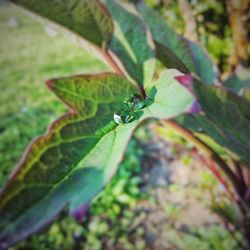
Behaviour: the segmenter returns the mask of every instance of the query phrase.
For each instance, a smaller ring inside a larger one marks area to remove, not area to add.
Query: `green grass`
[[[108,70],[108,68],[93,56],[86,52],[76,44],[70,41],[62,34],[55,37],[48,36],[41,24],[16,7],[5,2],[0,1],[0,65],[1,72],[0,77],[0,182],[0,187],[9,173],[18,161],[27,145],[32,138],[38,135],[44,134],[48,125],[66,110],[65,106],[53,95],[45,85],[44,81],[51,78],[74,74],[95,72]],[[15,18],[19,24],[18,27],[11,27],[8,23],[11,18]]]

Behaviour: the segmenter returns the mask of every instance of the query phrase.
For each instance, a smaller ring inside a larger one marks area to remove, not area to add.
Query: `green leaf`
[[[170,69],[165,71],[160,75],[159,79],[153,82],[146,86],[145,90],[148,97],[148,101],[153,103],[144,109],[144,117],[150,118],[169,119],[189,111],[192,106],[194,102],[194,98],[187,89],[180,84],[174,77],[181,75],[181,73],[174,69]]]
[[[195,66],[195,71],[192,73],[195,73],[202,79],[204,83],[209,84],[213,84],[217,82],[218,70],[215,65],[212,61],[207,53],[201,46],[196,43],[189,41],[186,38],[186,42],[188,43],[191,50],[191,55],[193,59],[193,62]]]
[[[115,172],[134,129],[144,120],[148,118],[171,118],[188,110],[192,105],[194,99],[190,93],[176,81],[174,77],[181,74],[175,70],[168,70],[162,74],[158,80],[146,87],[147,98],[143,109],[137,111],[136,119],[126,124],[117,125],[113,119],[114,113],[122,107],[131,94],[136,94],[137,90],[124,78],[114,74],[102,74],[93,76],[85,75],[59,79],[48,81],[48,86],[73,110],[60,118],[51,125],[46,135],[35,140],[27,150],[19,165],[2,191],[0,197],[0,246],[4,249],[37,231],[50,222],[64,209],[68,207],[70,212],[74,214],[81,209],[85,210],[93,198],[111,178]]]
[[[196,136],[220,155],[224,157],[228,156],[228,151],[226,147],[227,143],[223,136],[220,135],[220,133],[211,121],[212,120],[209,120],[207,116],[199,114],[184,114],[174,119],[176,122],[181,125],[195,133]]]
[[[215,67],[210,59],[206,53],[201,47],[194,43],[184,38],[180,35],[176,33],[174,29],[168,25],[166,21],[156,12],[148,7],[144,4],[140,2],[137,7],[142,17],[149,27],[152,33],[156,45],[157,57],[161,60],[163,64],[169,68],[176,68],[184,73],[192,72],[197,74],[204,82],[208,84],[212,84],[216,82],[217,76],[215,71]]]
[[[28,149],[22,160],[1,194],[0,205],[0,243],[10,245],[30,234],[49,222],[67,205],[72,213],[83,204],[89,203],[93,197],[111,177],[115,172],[135,125],[117,126],[112,119],[114,111],[120,108],[122,101],[136,91],[125,79],[113,74],[104,74],[95,76],[79,76],[54,80],[47,82],[51,89],[74,110],[64,115],[52,124],[47,134],[34,141]]]
[[[75,33],[79,35],[88,41],[100,47],[106,47],[109,43],[111,39],[113,31],[113,25],[112,20],[105,7],[97,0],[72,0],[68,1],[46,0],[11,0],[15,3],[22,6],[31,11],[54,22],[67,28]]]
[[[136,80],[139,85],[144,86],[152,80],[155,70],[155,62],[154,47],[152,39],[148,29],[144,25],[138,16],[136,16],[136,13],[131,13],[137,11],[133,9],[128,10],[115,0],[106,0],[109,11],[113,19],[115,28],[113,37],[110,45],[110,49],[114,52],[121,62],[131,77]],[[131,8],[133,6],[128,6]]]
[[[250,103],[234,93],[223,88],[205,85],[197,81],[194,85],[196,94],[197,94],[199,102],[206,116],[196,116],[198,122],[207,134],[213,138],[219,144],[224,146],[237,155],[244,161],[250,163],[250,140],[249,142],[250,134]]]

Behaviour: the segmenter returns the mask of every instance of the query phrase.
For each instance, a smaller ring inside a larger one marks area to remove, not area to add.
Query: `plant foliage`
[[[136,7],[111,0],[101,2],[97,0],[61,1],[51,0],[12,0],[17,4],[72,31],[83,39],[95,46],[117,73],[104,73],[93,75],[83,75],[47,80],[48,87],[71,109],[49,126],[47,134],[38,138],[31,143],[17,167],[0,193],[0,248],[5,249],[39,230],[54,219],[65,208],[78,219],[83,215],[93,199],[115,173],[134,130],[146,119],[169,119],[185,113],[197,112],[199,108],[203,111],[193,117],[197,132],[202,131],[235,154],[240,160],[250,163],[250,145],[248,139],[250,135],[250,105],[247,99],[215,84],[219,82],[216,68],[202,48],[179,35],[157,14],[141,2]],[[160,60],[167,68],[175,68],[164,70],[157,78],[155,70],[156,59]],[[188,126],[184,115],[179,121],[184,126]],[[182,76],[191,72],[194,76]],[[227,83],[228,88],[233,88],[231,83]]]

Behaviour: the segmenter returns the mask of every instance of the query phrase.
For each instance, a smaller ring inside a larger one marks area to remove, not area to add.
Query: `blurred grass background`
[[[0,109],[0,187],[4,184],[7,177],[20,158],[27,145],[34,137],[45,133],[47,126],[55,119],[66,111],[65,107],[47,88],[43,81],[52,78],[81,73],[91,73],[109,70],[107,66],[56,31],[42,25],[12,5],[4,1],[0,0]],[[150,202],[153,198],[141,191],[143,170],[142,163],[146,153],[141,148],[141,140],[149,140],[142,129],[129,145],[126,155],[117,175],[94,202],[83,225],[78,225],[70,218],[61,217],[58,221],[38,235],[33,236],[13,249],[24,250],[49,250],[88,249],[92,250],[105,249],[153,249],[144,239],[146,234],[144,226],[139,225],[131,229],[131,223],[137,220],[144,220],[145,211],[139,212],[135,209],[138,203],[144,200]],[[224,250],[235,249],[235,242],[227,231],[219,223],[205,228],[193,228],[193,233],[180,236],[170,227],[167,232],[173,244],[173,249],[208,249]],[[202,42],[209,50],[213,57],[219,64],[225,61],[228,56],[231,45],[228,41],[230,32],[226,30],[227,38],[220,39],[217,35],[221,28],[217,26],[210,25],[206,34],[202,25],[203,21],[201,16],[199,28],[203,38]],[[171,4],[169,10],[159,7],[158,1],[148,1],[151,6],[165,13],[165,17],[181,32],[183,31],[183,24],[178,13],[176,4]],[[207,12],[219,4],[214,1],[207,1],[207,4],[200,3],[196,10],[198,14]],[[180,213],[180,209],[174,204],[166,204],[164,211],[172,216]],[[217,10],[219,16],[224,14],[220,6]],[[208,182],[214,177],[206,177]]]

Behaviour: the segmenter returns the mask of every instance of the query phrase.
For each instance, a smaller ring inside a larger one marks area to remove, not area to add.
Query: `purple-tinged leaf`
[[[177,76],[176,79],[185,87],[190,90],[192,89],[193,83],[193,78],[191,74],[184,74],[186,75]]]
[[[80,206],[80,207],[73,211],[72,210],[72,215],[78,223],[82,222],[82,220],[85,216],[88,210],[90,205],[87,203]]]
[[[245,99],[226,89],[221,87],[209,86],[195,80],[194,83],[194,89],[200,105],[205,114],[205,115],[195,117],[205,132],[221,145],[227,148],[234,153],[243,161],[250,163],[250,140],[249,142],[250,134],[250,103]]]
[[[200,112],[201,109],[199,104],[197,100],[196,100],[188,111],[188,113],[191,113],[192,114]]]

